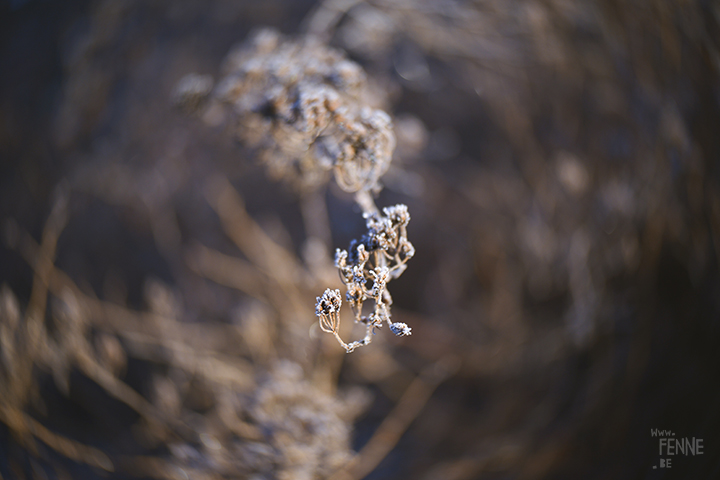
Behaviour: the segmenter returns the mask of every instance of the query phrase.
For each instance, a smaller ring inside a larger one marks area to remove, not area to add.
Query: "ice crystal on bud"
[[[390,329],[394,334],[398,336],[402,336],[411,335],[411,328],[405,323],[398,322],[390,324]]]

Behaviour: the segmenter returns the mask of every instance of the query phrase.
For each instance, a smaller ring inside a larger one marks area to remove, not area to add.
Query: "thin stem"
[[[362,189],[355,193],[355,199],[356,203],[360,206],[364,214],[380,213],[370,192],[364,189]]]

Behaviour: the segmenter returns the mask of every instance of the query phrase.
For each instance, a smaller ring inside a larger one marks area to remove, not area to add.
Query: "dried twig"
[[[438,385],[454,373],[459,367],[459,359],[454,356],[447,356],[427,367],[413,380],[392,411],[383,421],[365,446],[343,468],[332,475],[331,480],[360,480],[373,471],[394,447],[400,439],[403,434],[421,411]]]

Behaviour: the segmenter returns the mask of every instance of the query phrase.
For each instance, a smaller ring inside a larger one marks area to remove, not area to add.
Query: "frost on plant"
[[[324,183],[331,170],[338,184],[347,192],[378,189],[378,180],[388,169],[396,142],[390,118],[385,112],[371,107],[371,95],[365,74],[359,65],[345,58],[344,54],[323,44],[312,37],[304,37],[295,41],[286,40],[274,30],[265,29],[258,32],[245,44],[230,54],[225,65],[226,75],[219,83],[215,93],[217,99],[231,108],[238,122],[238,136],[247,143],[260,149],[261,158],[273,176],[291,181],[301,188],[312,188]]]
[[[348,250],[336,249],[335,264],[347,289],[345,299],[352,309],[355,321],[366,325],[366,336],[361,340],[345,343],[340,337],[338,332],[340,321],[339,313],[342,302],[339,290],[327,289],[322,296],[317,298],[316,311],[322,330],[333,334],[348,353],[352,352],[355,348],[369,344],[376,328],[380,328],[386,323],[394,334],[400,336],[411,335],[411,328],[405,324],[400,322],[392,323],[390,309],[392,298],[387,288],[387,283],[392,279],[399,277],[406,268],[406,263],[414,254],[414,248],[407,238],[407,227],[410,217],[405,205],[400,205],[384,208],[382,214],[375,212],[364,213],[368,232],[358,241],[353,239]],[[363,316],[363,307],[369,299],[374,305],[372,312]]]

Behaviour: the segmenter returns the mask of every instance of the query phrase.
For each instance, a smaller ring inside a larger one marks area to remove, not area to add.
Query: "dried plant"
[[[414,255],[414,248],[407,238],[407,227],[410,217],[405,205],[390,206],[379,213],[372,196],[381,189],[379,180],[389,167],[396,142],[390,117],[384,111],[372,108],[367,79],[361,67],[310,35],[294,41],[285,39],[276,31],[263,28],[229,54],[225,62],[226,75],[215,89],[212,100],[230,108],[232,116],[237,119],[237,134],[243,141],[261,148],[260,155],[272,176],[285,178],[302,189],[311,189],[327,181],[327,173],[332,170],[337,184],[346,192],[353,193],[366,221],[367,234],[344,250],[337,249],[335,264],[347,289],[346,299],[352,307],[355,321],[366,326],[366,334],[362,340],[345,343],[339,335],[341,298],[338,290],[327,289],[321,297],[317,297],[316,311],[322,331],[333,334],[348,353],[371,342],[374,330],[386,323],[397,336],[411,335],[411,329],[404,323],[392,323],[390,313],[392,298],[386,287],[388,281],[399,276],[405,270],[407,260]],[[209,94],[207,76],[192,74],[183,78],[176,90],[176,104],[197,105],[199,96]],[[374,303],[373,313],[363,316],[363,305],[370,298]]]
[[[332,171],[338,184],[347,192],[379,189],[378,180],[389,167],[395,143],[390,117],[383,111],[372,107],[373,102],[366,77],[361,67],[348,59],[339,51],[329,47],[313,37],[302,37],[296,41],[287,40],[274,30],[262,29],[228,55],[224,69],[226,73],[215,90],[214,99],[229,107],[237,121],[237,134],[245,142],[261,149],[260,157],[274,177],[283,178],[303,189],[313,188],[325,182],[328,172]],[[186,103],[197,97],[197,75],[187,76],[179,87],[181,103]]]
[[[398,336],[411,335],[411,328],[404,323],[391,321],[390,307],[393,300],[387,288],[387,284],[391,279],[398,278],[406,268],[406,263],[415,253],[413,245],[407,240],[407,225],[410,219],[406,206],[401,204],[383,209],[383,215],[373,212],[363,214],[367,221],[368,232],[358,241],[353,239],[348,250],[337,249],[335,257],[335,265],[339,270],[340,276],[347,289],[345,297],[352,309],[355,321],[366,326],[366,334],[362,340],[345,343],[339,335],[341,299],[339,290],[327,289],[322,296],[317,298],[316,311],[322,331],[332,333],[349,354],[356,348],[370,343],[375,329],[387,323],[391,331]],[[373,312],[368,315],[363,315],[363,305],[369,298],[374,302]]]

